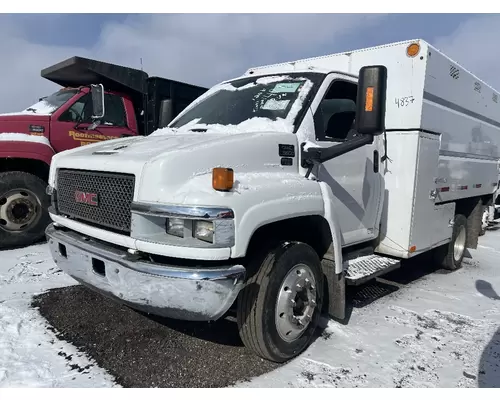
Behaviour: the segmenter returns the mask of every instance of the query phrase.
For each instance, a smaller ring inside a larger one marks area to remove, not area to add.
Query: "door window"
[[[126,126],[126,115],[123,100],[121,97],[110,94],[105,94],[104,98],[105,102],[105,115],[101,121],[101,125],[109,126],[124,127]],[[64,122],[85,123],[91,124],[92,122],[91,115],[92,117],[92,103],[90,94],[86,94],[80,98],[67,110],[61,115],[60,120]]]
[[[317,141],[326,141],[341,142],[350,139],[356,135],[354,128],[356,108],[357,86],[355,83],[341,80],[335,80],[327,91],[316,112],[314,118]]]

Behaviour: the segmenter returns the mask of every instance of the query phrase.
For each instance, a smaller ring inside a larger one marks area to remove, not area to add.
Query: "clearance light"
[[[234,174],[233,169],[229,168],[214,168],[212,175],[212,184],[214,189],[220,191],[228,191],[233,188],[234,180]]]
[[[413,43],[409,45],[406,50],[406,53],[408,57],[413,57],[417,56],[420,50],[420,45],[417,43]]]

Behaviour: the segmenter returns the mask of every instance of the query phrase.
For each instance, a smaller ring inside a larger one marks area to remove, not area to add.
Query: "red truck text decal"
[[[78,203],[82,203],[94,206],[98,206],[98,195],[95,193],[88,193],[80,191],[76,190],[78,191],[75,191],[75,201]]]

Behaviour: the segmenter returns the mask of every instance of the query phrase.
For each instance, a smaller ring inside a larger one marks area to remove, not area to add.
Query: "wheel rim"
[[[466,235],[466,231],[464,226],[461,226],[458,234],[455,240],[454,245],[454,260],[458,262],[461,258],[465,250]]]
[[[37,222],[40,216],[41,203],[37,196],[31,191],[24,189],[16,189],[0,195],[0,228],[12,232],[19,232],[25,230]]]
[[[313,272],[310,267],[304,264],[296,264],[288,273],[285,277],[279,290],[275,312],[275,321],[278,334],[285,341],[290,342],[295,340],[302,335],[309,325],[312,319],[316,306],[316,283]]]

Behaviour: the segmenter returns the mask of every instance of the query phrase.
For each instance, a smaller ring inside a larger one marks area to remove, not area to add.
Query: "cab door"
[[[118,138],[124,135],[135,135],[134,131],[127,126],[127,120],[123,98],[118,95],[110,93],[105,93],[105,116],[94,129],[90,129],[92,122],[91,118],[92,112],[92,102],[90,93],[85,92],[71,104],[52,117],[51,126],[51,143],[55,151],[58,152],[70,149],[91,143]]]
[[[330,186],[334,197],[334,206],[341,230],[344,246],[374,239],[378,234],[380,220],[383,189],[383,177],[380,165],[380,150],[383,143],[377,136],[372,143],[351,151],[338,157],[322,163],[315,172],[316,177]],[[337,145],[355,137],[358,133],[354,130],[357,90],[357,79],[349,77],[332,74],[325,79],[312,104],[313,120],[317,146],[325,148]]]

